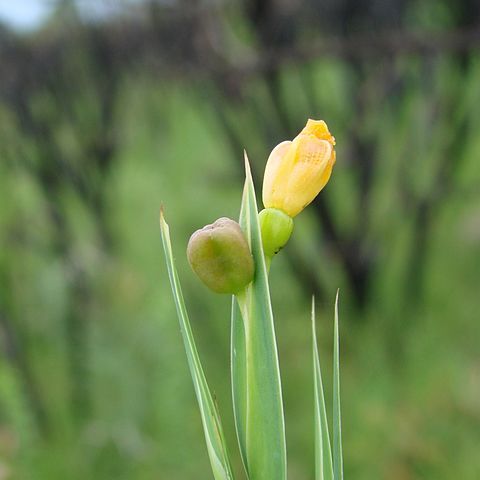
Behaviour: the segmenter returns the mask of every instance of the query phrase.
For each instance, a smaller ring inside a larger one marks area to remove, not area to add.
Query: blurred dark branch
[[[211,66],[211,60],[205,66],[205,58],[212,55],[222,59],[225,75],[236,75],[235,84],[241,84],[249,77],[263,74],[285,65],[298,64],[302,65],[316,59],[332,57],[349,59],[382,58],[406,54],[413,55],[425,55],[462,52],[480,48],[480,26],[476,24],[468,27],[437,32],[387,31],[372,33],[358,33],[348,36],[332,37],[309,41],[304,45],[292,41],[269,44],[257,54],[249,53],[239,58],[232,58],[218,46],[217,42],[212,44],[211,33],[206,39],[193,33],[192,29],[199,11],[203,16],[211,13],[203,8],[199,10],[192,9],[189,13],[171,11],[145,20],[135,20],[106,23],[101,26],[82,26],[91,32],[97,32],[104,52],[103,57],[111,59],[112,64],[120,69],[146,67],[148,71],[161,70],[165,75],[190,74],[192,70],[203,71]],[[25,73],[31,72],[26,79],[35,82],[33,72],[43,78],[47,66],[49,71],[57,67],[64,54],[63,44],[64,39],[61,33],[41,41],[27,42],[3,31],[0,36],[0,96],[4,96],[13,84],[25,84]],[[191,35],[176,35],[176,32],[192,31]],[[209,42],[208,52],[205,51],[205,42]],[[209,16],[209,28],[213,25]]]
[[[368,143],[369,139],[364,137],[362,131],[358,127],[362,122],[363,109],[356,114],[356,120],[352,120],[346,139],[350,146],[345,149],[347,156],[346,161],[354,166],[358,176],[359,191],[358,212],[358,220],[347,235],[341,234],[334,220],[332,210],[328,205],[328,188],[315,200],[312,206],[317,217],[320,236],[327,245],[329,251],[334,252],[341,263],[358,307],[364,308],[366,304],[370,278],[373,272],[375,258],[369,255],[364,241],[365,233],[368,229],[369,219],[369,196],[374,177],[374,163],[375,159],[372,146]],[[301,71],[305,94],[310,105],[315,106],[315,111],[322,111],[321,105],[316,105],[315,88],[312,84],[311,76],[305,74],[305,67]],[[360,106],[361,93],[354,96],[359,110]],[[357,88],[361,92],[362,88]]]
[[[409,32],[405,31],[393,32],[380,32],[373,34],[357,34],[344,38],[333,38],[312,42],[304,46],[294,46],[278,51],[266,53],[257,58],[245,63],[239,70],[245,75],[255,75],[280,64],[302,64],[320,58],[336,57],[350,59],[374,58],[379,61],[382,57],[388,57],[408,54],[413,55],[429,55],[437,53],[452,53],[461,52],[473,49],[480,49],[480,25],[471,28],[437,32]]]
[[[448,122],[455,120],[455,128],[447,127],[448,141],[440,156],[431,180],[429,188],[417,194],[412,186],[411,174],[408,170],[407,162],[403,163],[400,186],[403,199],[412,218],[412,235],[406,282],[406,293],[411,305],[416,305],[422,297],[424,292],[429,249],[433,231],[433,225],[441,210],[451,196],[459,190],[456,186],[459,173],[467,156],[465,151],[469,143],[465,141],[459,142],[456,132],[468,132],[468,109],[462,110],[461,102],[457,101],[463,87],[462,85],[455,85],[458,90],[451,95],[449,104],[444,106],[444,113],[440,116]],[[470,63],[460,56],[458,63],[463,73],[467,76]],[[436,128],[446,128],[442,125]]]

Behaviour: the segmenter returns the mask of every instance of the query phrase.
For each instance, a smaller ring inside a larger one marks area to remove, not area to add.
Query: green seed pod
[[[187,249],[187,257],[192,268],[205,285],[217,293],[227,293],[234,294],[239,292],[253,280],[254,272],[254,262],[246,239],[238,223],[228,218],[220,218],[213,223],[193,233],[189,241]]]
[[[259,213],[259,220],[261,229],[263,246],[264,252],[267,257],[272,257],[280,251],[287,243],[293,231],[293,219],[288,215],[282,211],[274,208],[266,208]]]

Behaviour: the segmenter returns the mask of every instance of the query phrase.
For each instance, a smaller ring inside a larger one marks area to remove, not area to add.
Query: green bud
[[[213,223],[193,233],[189,241],[187,249],[187,257],[192,268],[205,285],[217,293],[227,293],[234,294],[239,292],[253,280],[254,272],[254,262],[246,239],[238,223],[228,218],[220,218]]]
[[[259,213],[259,220],[261,229],[263,246],[264,252],[267,257],[272,257],[280,251],[287,243],[293,231],[293,219],[281,210],[273,208],[266,208]]]

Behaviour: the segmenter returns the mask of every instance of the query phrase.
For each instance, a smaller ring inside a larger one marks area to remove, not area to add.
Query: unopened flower
[[[254,273],[254,262],[246,239],[238,223],[228,218],[220,218],[213,223],[193,233],[189,241],[187,249],[187,257],[192,268],[205,285],[215,292],[235,294],[239,292],[252,281]]]
[[[293,217],[299,213],[309,204],[313,201],[329,180],[336,157],[334,148],[335,140],[324,121],[317,121],[309,119],[305,127],[293,141],[285,141],[276,146],[271,153],[268,159],[265,171],[263,186],[263,201],[265,208],[273,208],[278,209]]]

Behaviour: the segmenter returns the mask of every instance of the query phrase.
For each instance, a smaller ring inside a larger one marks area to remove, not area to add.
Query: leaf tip
[[[165,219],[164,213],[164,209],[163,202],[160,206],[160,211],[159,215],[160,227],[162,231],[168,229],[168,225]]]
[[[312,295],[311,312],[311,319],[312,331],[313,339],[316,346],[316,327],[315,308],[315,299],[314,295]]]
[[[251,177],[251,170],[249,161],[247,153],[245,149],[244,150],[244,154],[245,172],[247,177]]]

